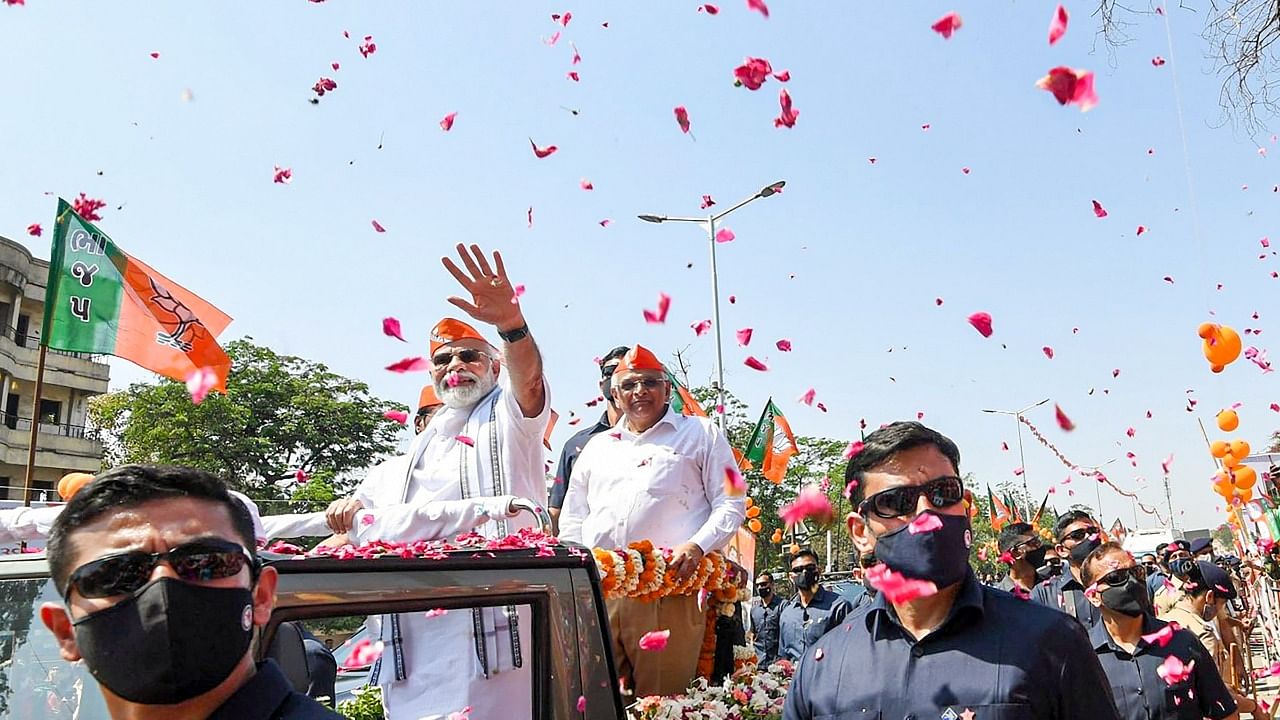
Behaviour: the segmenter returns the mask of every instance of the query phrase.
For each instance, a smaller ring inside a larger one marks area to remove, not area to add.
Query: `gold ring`
[[[495,277],[490,280],[490,285],[495,288],[503,287],[503,282],[499,277]]]

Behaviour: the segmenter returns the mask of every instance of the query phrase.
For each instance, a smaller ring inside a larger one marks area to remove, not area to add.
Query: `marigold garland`
[[[717,621],[720,611],[717,603],[709,603],[705,615],[705,629],[696,669],[696,676],[710,679],[714,666],[714,659],[717,641],[716,630]]]
[[[705,590],[720,602],[733,602],[738,596],[740,587],[745,587],[746,576],[740,567],[727,561],[719,552],[708,553],[700,560],[697,570],[683,580],[677,579],[671,561],[671,549],[655,548],[651,541],[645,540],[620,549],[608,550],[599,547],[592,550],[601,578],[602,591],[606,599],[628,598],[650,601],[673,595],[693,595]]]

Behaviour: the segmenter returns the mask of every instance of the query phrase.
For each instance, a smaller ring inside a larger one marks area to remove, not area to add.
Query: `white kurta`
[[[441,409],[411,445],[407,454],[375,466],[354,494],[368,510],[358,513],[352,530],[354,543],[372,540],[403,541],[448,538],[472,528],[489,537],[502,536],[503,501],[495,501],[492,451],[496,449],[502,476],[497,483],[498,495],[525,497],[545,507],[546,495],[542,438],[550,411],[549,389],[543,409],[535,418],[525,418],[503,373],[494,405],[489,395],[472,410]],[[470,705],[475,720],[524,717],[530,713],[532,656],[531,615],[521,607],[519,626],[522,667],[514,668],[508,622],[502,608],[483,609],[489,678],[485,677],[477,653],[471,610],[452,610],[441,616],[427,618],[423,612],[399,615],[406,680],[396,681],[389,623],[383,628],[385,617],[369,618],[370,631],[387,643],[378,681],[389,720],[445,717]],[[538,523],[530,515],[504,520],[506,534]],[[460,435],[471,439],[471,446],[457,439]]]
[[[7,543],[36,540],[42,540],[48,537],[51,526],[64,507],[63,505],[42,507],[22,507],[0,510],[0,543]]]
[[[560,521],[560,538],[593,547],[615,548],[646,539],[658,546],[671,548],[693,541],[706,553],[723,547],[736,533],[745,516],[745,497],[728,495],[725,488],[725,469],[736,466],[733,454],[719,427],[706,418],[684,416],[671,409],[653,426],[640,435],[627,430],[624,418],[609,431],[596,435],[585,445],[574,467]]]

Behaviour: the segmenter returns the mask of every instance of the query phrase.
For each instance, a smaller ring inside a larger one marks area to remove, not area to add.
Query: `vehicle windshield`
[[[44,627],[39,618],[39,607],[46,602],[62,602],[50,579],[0,579],[0,719],[62,718],[82,720],[110,720],[97,684],[82,663],[69,663],[61,658],[53,635]]]

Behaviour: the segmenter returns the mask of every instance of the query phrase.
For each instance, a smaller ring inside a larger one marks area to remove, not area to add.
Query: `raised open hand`
[[[501,254],[494,251],[492,268],[479,246],[474,244],[468,249],[464,244],[460,243],[455,247],[465,268],[465,272],[448,257],[441,258],[444,266],[471,295],[471,302],[459,296],[450,296],[447,300],[475,319],[495,326],[501,331],[508,331],[521,327],[524,323],[520,306],[514,302],[514,289],[507,276]]]

